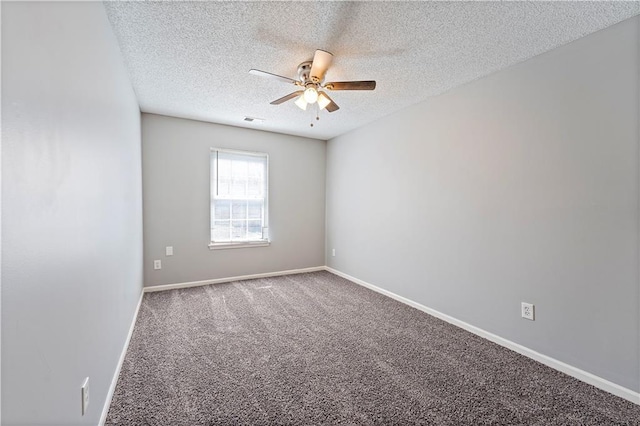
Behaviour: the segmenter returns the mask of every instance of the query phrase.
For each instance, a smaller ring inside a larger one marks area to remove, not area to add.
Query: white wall
[[[638,18],[634,18],[400,112],[327,142],[327,261],[331,267],[636,391],[640,390],[638,248],[639,197],[638,134]],[[537,316],[535,323],[520,318],[520,301],[535,303]]]
[[[150,114],[142,114],[145,286],[180,283],[320,266],[324,265],[325,158],[326,142],[317,140]],[[272,242],[270,246],[221,250],[209,250],[210,234],[210,147],[265,152],[269,154],[269,231]],[[153,259],[162,259],[162,270],[153,270]],[[165,257],[165,246],[174,246],[174,256]]]
[[[2,275],[2,420],[5,425],[97,425],[142,289],[142,229],[140,115],[138,106],[102,4],[98,2],[2,2]],[[81,416],[80,386],[86,376],[90,376],[90,404],[86,416]]]

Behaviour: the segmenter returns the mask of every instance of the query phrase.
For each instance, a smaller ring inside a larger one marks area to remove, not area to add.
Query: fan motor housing
[[[312,61],[306,61],[299,64],[298,69],[298,76],[300,81],[305,85],[308,83],[312,83],[311,79],[310,78],[310,72],[312,65]]]

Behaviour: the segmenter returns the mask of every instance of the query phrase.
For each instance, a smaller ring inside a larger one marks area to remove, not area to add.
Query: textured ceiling
[[[465,83],[522,61],[640,13],[640,2],[214,2],[137,2],[106,2],[105,7],[121,47],[142,111],[322,139],[329,139]],[[313,57],[316,48],[334,53],[334,61],[326,76],[326,81],[377,80],[376,91],[335,91],[330,94],[341,109],[332,113],[321,111],[319,121],[315,121],[315,110],[301,111],[290,101],[276,107],[268,103],[295,90],[295,86],[249,74],[251,67],[296,79],[297,64]],[[266,119],[262,124],[244,122],[244,116]]]

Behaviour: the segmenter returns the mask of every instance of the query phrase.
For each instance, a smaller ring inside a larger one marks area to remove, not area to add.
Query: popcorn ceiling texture
[[[104,3],[125,59],[142,111],[322,139],[329,139],[470,81],[510,66],[636,15],[640,13],[640,2],[126,2],[114,1]],[[334,61],[325,81],[376,80],[378,84],[374,92],[337,91],[329,93],[341,109],[334,113],[320,112],[320,121],[315,121],[315,110],[301,111],[291,101],[275,107],[268,103],[295,90],[295,86],[248,74],[249,69],[255,68],[293,78],[299,63],[312,58],[316,48],[334,53]],[[244,122],[245,116],[267,119],[263,124]]]

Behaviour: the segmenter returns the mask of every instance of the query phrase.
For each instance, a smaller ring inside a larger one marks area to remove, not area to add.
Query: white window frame
[[[211,148],[209,160],[210,162],[210,201],[209,205],[210,215],[210,240],[209,249],[213,250],[255,247],[264,247],[270,245],[270,239],[268,230],[269,216],[269,154],[262,152],[247,151],[222,148]],[[265,176],[264,211],[263,228],[263,238],[258,240],[242,241],[232,241],[216,242],[212,240],[211,230],[213,229],[214,220],[214,211],[212,207],[217,193],[217,187],[218,183],[217,174],[217,163],[212,156],[219,152],[250,156],[263,157],[266,159]]]

